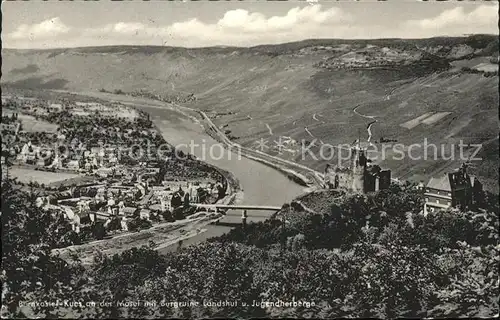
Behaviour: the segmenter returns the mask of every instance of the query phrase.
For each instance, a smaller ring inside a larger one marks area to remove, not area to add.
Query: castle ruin
[[[334,166],[327,164],[325,170],[325,186],[329,189],[336,189],[356,193],[364,193],[373,192],[389,188],[391,181],[391,170],[383,170],[377,165],[370,165],[370,161],[366,156],[364,150],[358,146],[355,147],[352,147],[350,151],[351,163],[350,167]]]

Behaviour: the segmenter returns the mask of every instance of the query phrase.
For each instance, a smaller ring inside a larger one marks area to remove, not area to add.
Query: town
[[[77,237],[79,243],[123,232],[140,230],[161,222],[171,222],[195,213],[196,209],[190,203],[212,203],[224,198],[228,187],[226,180],[220,172],[169,145],[155,128],[147,114],[126,106],[89,102],[71,101],[66,97],[57,102],[19,96],[2,96],[2,158],[3,176],[13,177],[22,188],[36,194],[35,205],[58,216],[71,225],[71,232],[82,235]],[[148,149],[148,154],[141,154],[141,148]],[[66,241],[65,245],[74,244]]]

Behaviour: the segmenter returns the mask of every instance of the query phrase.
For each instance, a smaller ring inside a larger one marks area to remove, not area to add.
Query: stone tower
[[[367,163],[367,159],[363,150],[358,146],[351,148],[351,161],[352,178],[351,191],[358,193],[364,193],[364,180],[366,171]]]

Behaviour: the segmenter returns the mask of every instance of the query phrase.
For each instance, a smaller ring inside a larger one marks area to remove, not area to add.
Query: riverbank
[[[196,110],[187,109],[183,107],[178,108],[159,101],[142,98],[96,92],[74,92],[74,94],[83,95],[107,101],[125,104],[136,108],[150,114],[152,120],[160,131],[165,140],[170,144],[184,149],[186,144],[191,142],[195,145],[203,146],[187,152],[192,154],[199,160],[212,165],[226,172],[225,176],[231,179],[237,180],[240,186],[236,192],[230,192],[235,194],[234,198],[226,197],[225,201],[232,201],[238,204],[279,206],[290,202],[298,196],[310,191],[301,184],[296,183],[285,174],[274,166],[245,156],[240,157],[228,148],[219,148],[225,146],[206,132],[207,125]],[[228,232],[233,228],[225,226],[209,224],[201,232],[189,238],[183,240],[182,247],[202,242],[208,239]],[[271,214],[254,211],[249,211],[247,222],[251,223],[263,221],[271,216]],[[236,221],[241,220],[241,211],[235,210],[228,210],[225,216],[227,220]],[[174,244],[158,250],[162,254],[177,250],[178,245]],[[207,151],[211,149],[220,150],[220,156],[214,157],[207,156]],[[179,108],[184,112],[179,114]]]
[[[225,197],[217,201],[216,203],[223,204],[233,204],[241,202],[243,195],[243,191],[241,185],[239,181],[234,174],[228,171],[217,167],[208,163],[204,162],[205,165],[211,168],[216,171],[223,176],[226,181],[227,188]]]
[[[162,223],[145,230],[134,232],[128,232],[117,235],[109,239],[98,240],[79,245],[75,245],[52,250],[53,253],[58,254],[62,259],[70,260],[72,256],[76,254],[84,264],[92,264],[95,258],[99,255],[104,255],[111,256],[132,248],[151,245],[156,249],[162,249],[166,247],[173,246],[182,241],[192,237],[200,233],[217,218],[214,214],[202,216],[198,214],[198,218],[192,219],[188,217],[185,219],[172,222]]]
[[[228,149],[235,149],[239,151],[241,155],[269,166],[279,171],[294,182],[307,187],[317,188],[323,186],[323,174],[305,166],[277,157],[261,152],[244,147],[230,140],[211,120],[206,114],[206,113],[200,110],[196,110],[206,123],[205,129],[208,134],[221,143],[223,143]],[[309,178],[299,172],[304,170],[309,176]]]

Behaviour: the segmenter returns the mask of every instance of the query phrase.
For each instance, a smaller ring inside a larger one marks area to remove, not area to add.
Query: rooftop
[[[451,191],[451,185],[449,180],[448,175],[444,175],[440,178],[431,178],[427,185],[427,189],[428,188],[436,189],[446,191]]]

